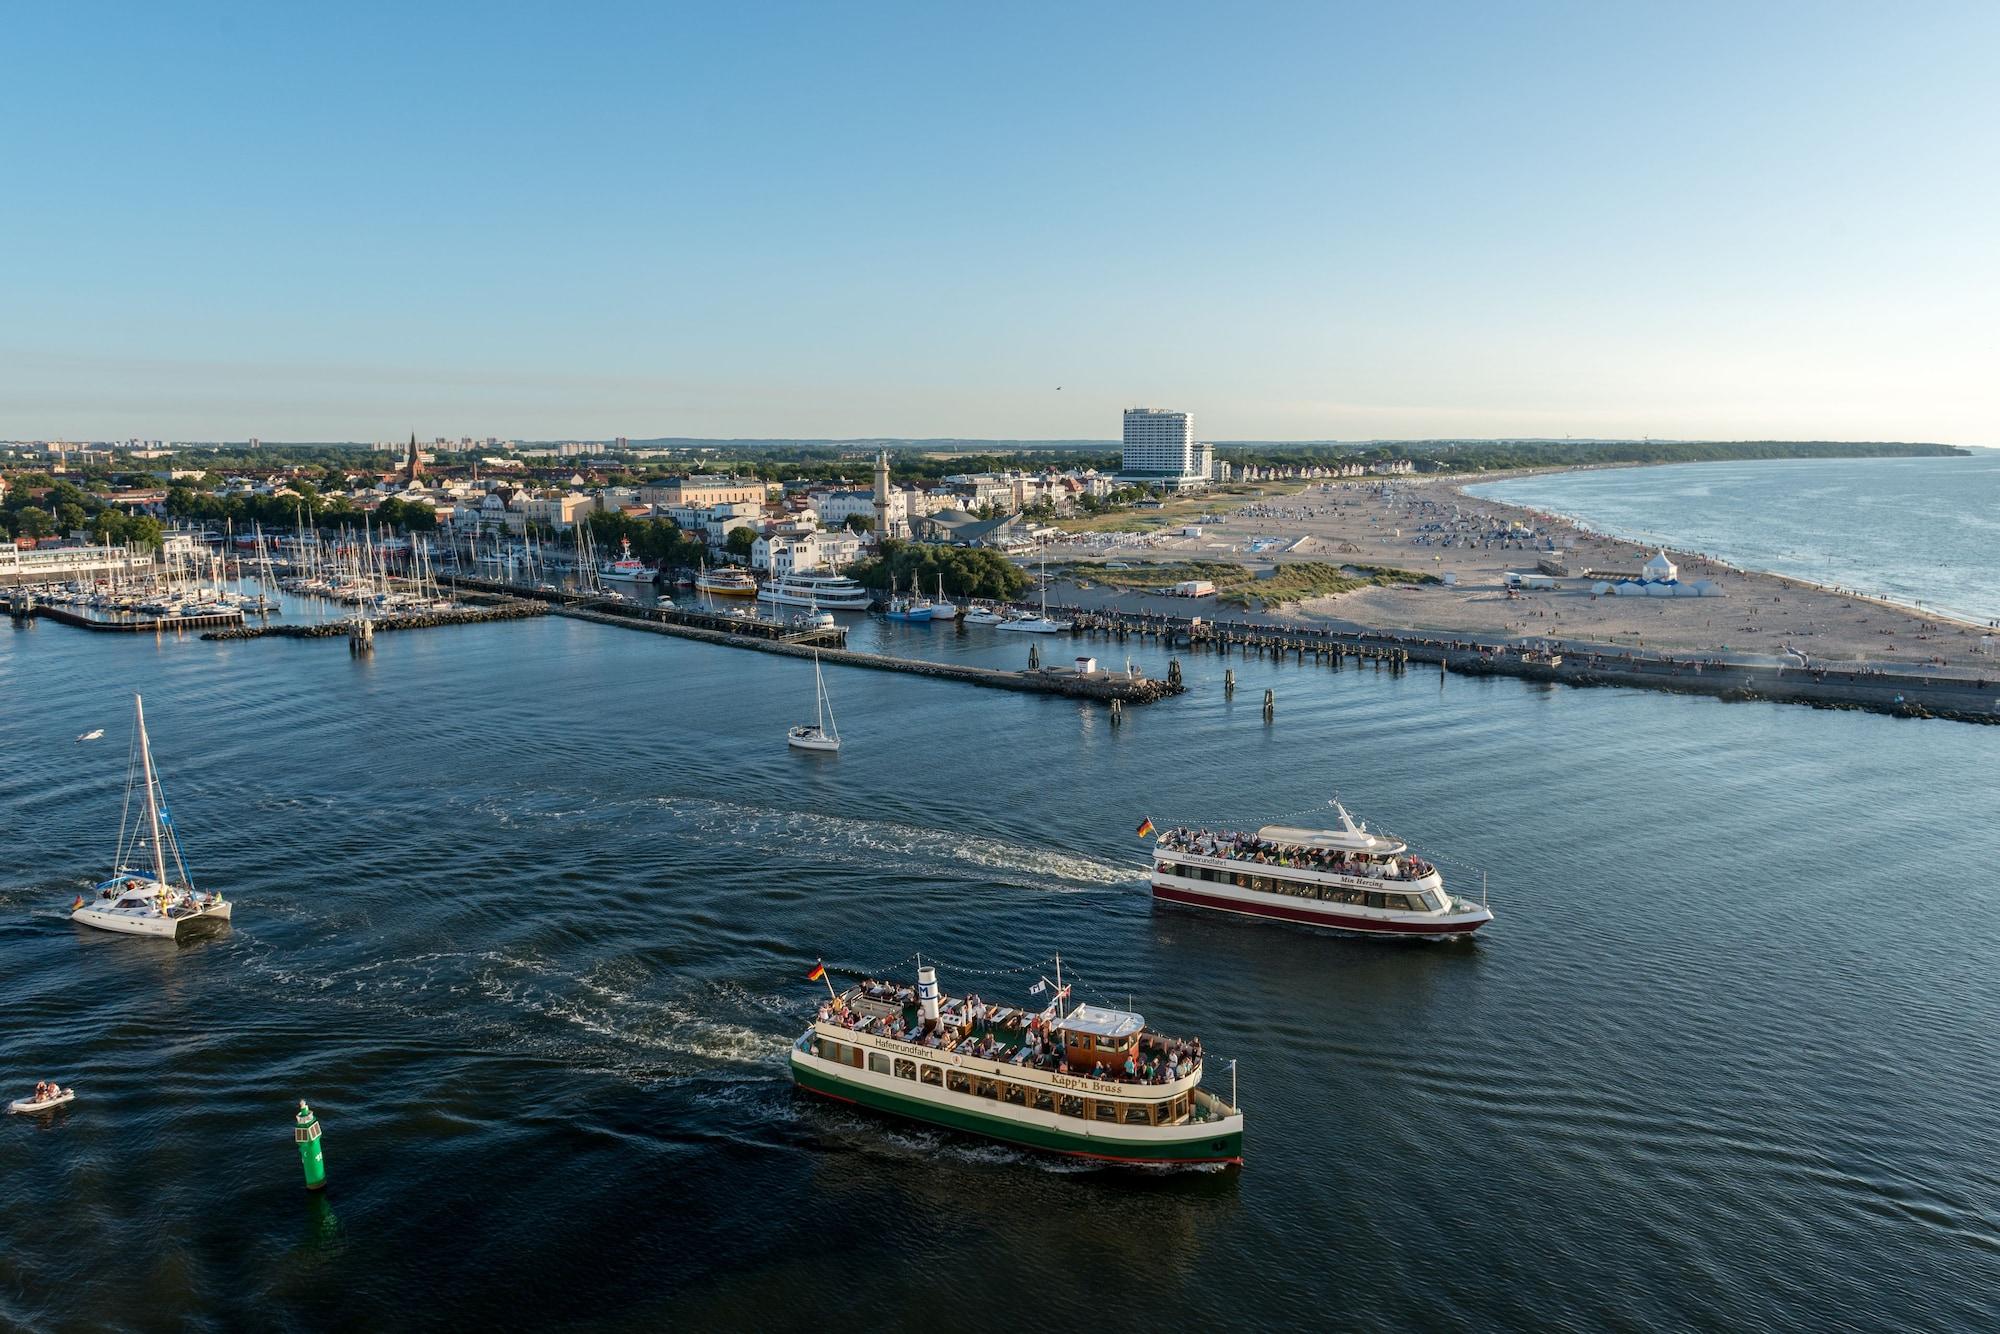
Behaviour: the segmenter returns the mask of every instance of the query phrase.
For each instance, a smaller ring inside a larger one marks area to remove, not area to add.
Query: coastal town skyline
[[[0,306],[0,755],[0,1329],[1048,1329],[1401,1330],[2000,1330],[2000,994],[1990,872],[2000,853],[2000,346],[1997,5],[1941,0],[1903,13],[1843,0],[1612,6],[1576,1],[958,7],[876,3],[258,6],[101,1],[11,14]]]
[[[1182,8],[1064,14],[1060,43],[1028,20],[890,7],[760,13],[594,10],[567,24],[503,10],[469,26],[453,7],[359,18],[122,9],[23,16],[16,95],[34,114],[10,147],[26,199],[90,201],[7,212],[12,332],[0,336],[0,436],[391,440],[426,419],[478,437],[603,438],[659,427],[702,438],[1095,438],[1120,408],[1153,400],[1195,405],[1220,438],[1280,440],[1551,437],[1934,440],[1977,445],[2000,439],[1991,375],[1994,181],[1958,162],[1990,141],[1997,96],[1979,61],[2000,23],[1991,7],[1943,4],[1914,13],[1695,6],[1645,15],[1550,4],[1505,14],[1459,5],[1415,15],[1319,8],[1242,17]]]

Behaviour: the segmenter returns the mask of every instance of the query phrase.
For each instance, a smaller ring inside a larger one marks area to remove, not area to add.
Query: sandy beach
[[[1296,561],[1397,567],[1449,581],[1408,587],[1373,587],[1277,609],[1282,616],[1349,629],[1398,631],[1501,643],[1547,639],[1573,651],[1595,649],[1683,658],[1837,666],[1932,670],[1983,677],[2000,673],[2000,631],[1773,574],[1739,570],[1695,552],[1666,550],[1682,583],[1707,580],[1717,597],[1619,597],[1593,591],[1620,575],[1637,576],[1657,551],[1600,534],[1567,519],[1465,494],[1461,487],[1486,476],[1385,482],[1375,479],[1319,484],[1243,507],[1192,535],[1161,539],[1131,558],[1223,560],[1260,566]],[[1509,588],[1507,574],[1535,575],[1557,569],[1552,588]],[[1172,600],[1180,612],[1201,614],[1202,601]]]

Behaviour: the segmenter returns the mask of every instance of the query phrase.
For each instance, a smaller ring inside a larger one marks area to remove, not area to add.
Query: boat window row
[[[1442,911],[1446,901],[1438,891],[1428,889],[1412,892],[1364,890],[1342,886],[1317,884],[1243,872],[1233,872],[1199,865],[1163,862],[1158,866],[1161,873],[1194,880],[1226,884],[1256,892],[1276,894],[1324,902],[1401,911]]]
[[[1101,1122],[1140,1125],[1170,1125],[1186,1119],[1190,1105],[1189,1094],[1156,1101],[1097,1099],[940,1066],[868,1051],[867,1068],[873,1072],[1017,1107]],[[862,1055],[861,1049],[822,1038],[817,1040],[819,1055],[841,1063],[859,1065],[861,1061],[845,1059],[843,1054]]]

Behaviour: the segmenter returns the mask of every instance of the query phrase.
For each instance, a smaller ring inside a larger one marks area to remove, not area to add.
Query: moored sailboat
[[[1001,621],[994,627],[1000,630],[1023,633],[1052,634],[1067,632],[1073,627],[1070,622],[1052,619],[1048,614],[1046,563],[1045,554],[1041,562],[1040,579],[1040,613],[1034,616],[1015,616]]]

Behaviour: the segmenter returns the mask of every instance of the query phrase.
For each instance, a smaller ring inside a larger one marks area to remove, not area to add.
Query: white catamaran
[[[787,734],[788,745],[795,749],[822,752],[838,752],[841,744],[824,683],[817,651],[814,660],[816,696],[816,723],[793,726]]]
[[[200,923],[228,922],[234,905],[215,892],[199,893],[191,883],[153,763],[140,696],[135,694],[135,732],[129,764],[125,803],[112,875],[96,886],[92,897],[76,896],[70,919],[91,926],[129,934],[178,938]],[[134,797],[143,783],[142,809],[134,811]],[[178,879],[169,873],[169,859]]]

